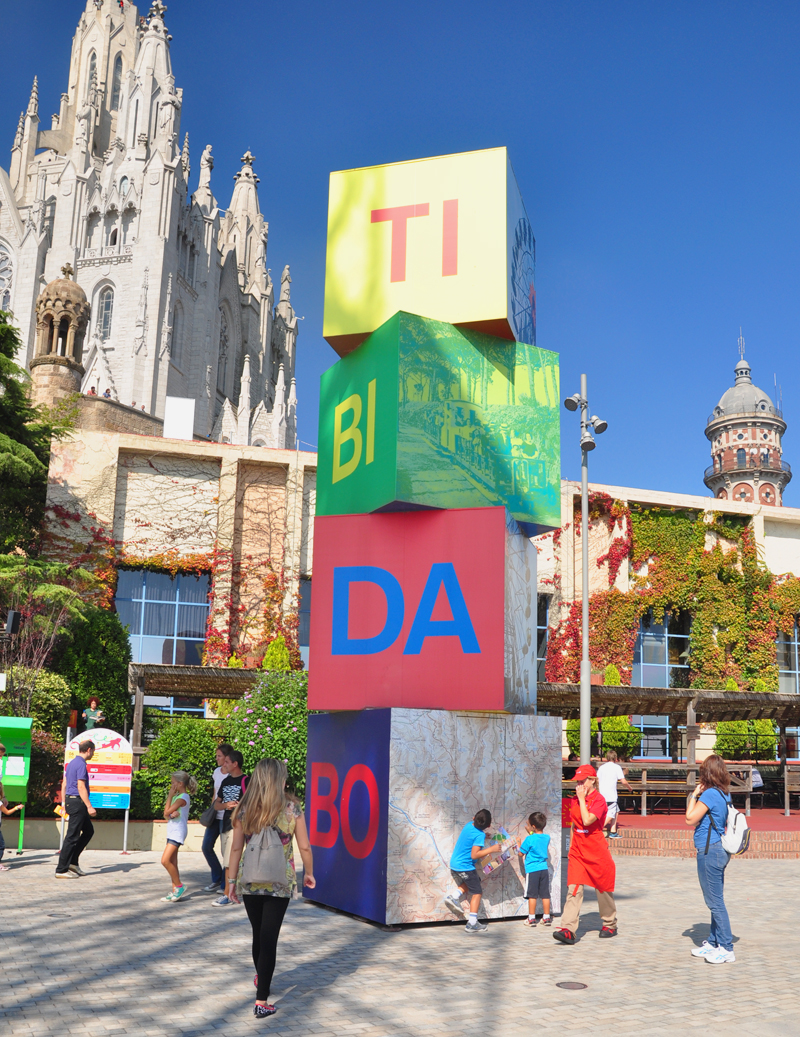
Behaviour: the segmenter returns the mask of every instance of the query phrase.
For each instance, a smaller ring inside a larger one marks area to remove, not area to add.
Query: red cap
[[[597,773],[594,767],[588,763],[583,765],[579,766],[575,773],[575,781],[581,781],[588,777],[597,778]]]

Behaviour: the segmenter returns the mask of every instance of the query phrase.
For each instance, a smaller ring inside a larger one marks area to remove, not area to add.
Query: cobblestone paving
[[[489,1032],[505,1037],[538,1031],[571,1034],[699,1034],[787,1037],[800,1032],[797,962],[800,952],[797,861],[735,860],[728,869],[727,895],[736,941],[737,963],[714,967],[690,956],[689,949],[707,935],[708,917],[697,884],[694,862],[679,859],[623,858],[618,860],[619,938],[598,942],[600,922],[593,899],[588,899],[577,947],[559,947],[545,928],[527,929],[519,920],[493,923],[482,936],[467,936],[459,925],[447,924],[390,932],[300,901],[291,904],[282,933],[273,994],[280,1011],[268,1020],[254,1020],[250,932],[243,908],[212,908],[210,895],[198,891],[209,875],[199,854],[182,853],[180,869],[192,895],[176,905],[159,902],[169,887],[156,853],[85,852],[82,863],[92,874],[75,881],[55,881],[51,854],[32,850],[19,858],[5,854],[13,870],[0,876],[0,1034],[51,1037],[123,1034],[139,1037],[210,1035],[237,1037],[258,1032],[319,1037],[468,1037]],[[558,981],[583,981],[588,989],[575,992],[557,988]]]

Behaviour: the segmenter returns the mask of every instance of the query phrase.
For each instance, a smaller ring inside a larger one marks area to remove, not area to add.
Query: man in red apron
[[[593,766],[584,763],[575,772],[576,798],[571,801],[570,815],[571,825],[571,839],[568,864],[568,892],[561,919],[561,927],[553,933],[554,939],[564,944],[574,944],[583,898],[583,888],[586,884],[596,890],[599,912],[604,925],[599,934],[602,939],[617,936],[616,907],[613,892],[615,885],[615,865],[608,848],[603,830],[607,809],[605,798],[597,791],[597,775]]]

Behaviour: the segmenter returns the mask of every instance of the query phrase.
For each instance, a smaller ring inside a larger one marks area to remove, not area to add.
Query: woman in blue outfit
[[[701,763],[699,770],[699,782],[689,798],[686,813],[686,823],[695,826],[694,843],[697,853],[698,877],[705,902],[711,913],[711,924],[708,939],[691,951],[693,956],[705,958],[707,963],[718,964],[734,962],[732,936],[728,913],[724,901],[724,874],[731,856],[722,846],[721,837],[726,827],[728,806],[731,800],[729,795],[730,777],[723,758],[713,753]]]

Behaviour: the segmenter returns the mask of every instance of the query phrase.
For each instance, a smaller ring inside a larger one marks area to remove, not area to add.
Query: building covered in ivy
[[[539,552],[537,643],[540,679],[555,683],[578,683],[581,651],[581,570],[583,549],[589,552],[590,590],[590,653],[594,683],[602,683],[606,666],[617,666],[623,684],[644,687],[687,687],[800,693],[799,631],[800,601],[800,510],[752,500],[712,498],[600,485],[590,486],[590,522],[587,546],[580,536],[580,483],[562,480],[561,528],[534,539]],[[681,750],[679,731],[671,730],[668,716],[633,716],[632,723],[642,731],[641,755],[666,758]],[[798,756],[797,731],[790,732],[789,753]],[[714,743],[708,731],[707,749]]]

